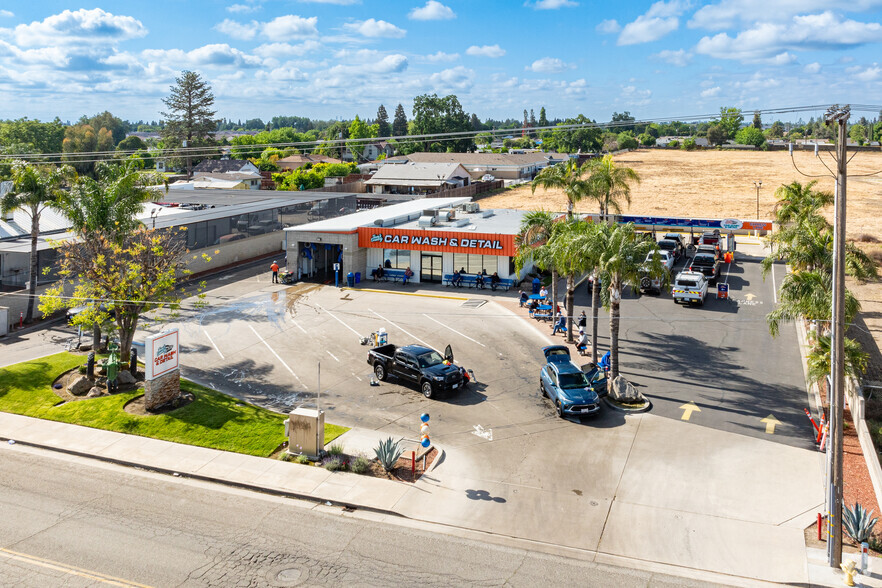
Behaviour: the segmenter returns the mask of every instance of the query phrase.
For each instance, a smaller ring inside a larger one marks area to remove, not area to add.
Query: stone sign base
[[[145,382],[144,388],[145,392],[144,398],[146,411],[153,410],[173,402],[181,396],[180,383],[180,373],[178,369],[174,369],[176,370]]]

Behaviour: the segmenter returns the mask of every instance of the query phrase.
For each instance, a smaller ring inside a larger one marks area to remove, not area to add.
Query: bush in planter
[[[345,464],[343,460],[339,457],[329,457],[322,461],[322,465],[326,470],[331,471],[340,471],[345,469]]]
[[[843,520],[846,531],[850,537],[858,543],[866,542],[870,536],[879,517],[872,518],[873,510],[868,511],[856,502],[853,510],[845,506],[843,510]]]
[[[370,468],[371,462],[366,457],[362,456],[358,456],[350,463],[350,470],[354,473],[359,474],[363,474],[368,472]]]
[[[403,451],[400,445],[400,440],[394,441],[392,437],[389,437],[385,440],[380,442],[378,446],[374,450],[378,460],[381,465],[387,472],[392,470]]]

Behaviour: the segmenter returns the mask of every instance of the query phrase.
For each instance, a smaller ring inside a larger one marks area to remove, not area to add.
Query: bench
[[[547,314],[535,313],[531,316],[536,319],[538,320],[542,319],[543,320],[549,320],[553,317],[551,314]]]
[[[404,282],[405,278],[405,270],[395,269],[386,269],[384,272],[384,278],[388,280],[392,280],[394,282]]]

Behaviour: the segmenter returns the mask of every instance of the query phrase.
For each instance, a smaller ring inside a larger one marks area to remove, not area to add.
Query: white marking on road
[[[354,333],[360,338],[363,336],[345,322],[326,309],[322,306],[316,302],[317,307],[339,322],[344,326]]]
[[[326,351],[335,361],[340,362],[340,360],[334,355],[329,351],[327,349]]]
[[[483,347],[487,347],[485,345],[474,339],[458,331],[439,321],[424,313],[423,316],[442,326],[467,339]]]
[[[213,340],[205,329],[203,328],[203,332],[208,340],[210,341],[212,345],[215,349],[223,361],[225,358]]]
[[[371,309],[370,311],[377,316],[383,320],[388,322],[409,336],[415,339],[427,347],[432,347],[430,345],[418,337],[414,335],[392,321],[384,317],[375,311]]]
[[[296,374],[293,370],[276,352],[256,330],[250,324],[249,327],[260,340],[278,360],[300,383],[304,390],[309,390],[302,381]]]
[[[305,334],[308,334],[308,332],[292,318],[289,313],[288,317],[291,323],[299,329]]]
[[[353,372],[351,372],[353,377],[360,381],[364,381],[362,379]]]

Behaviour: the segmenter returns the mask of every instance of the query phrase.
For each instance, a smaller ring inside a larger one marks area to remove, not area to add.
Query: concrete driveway
[[[620,564],[634,557],[649,566],[668,566],[784,582],[807,582],[803,531],[823,504],[821,458],[808,439],[808,422],[801,410],[809,405],[792,326],[785,326],[779,339],[770,339],[763,317],[773,307],[772,285],[760,279],[757,261],[740,255],[729,275],[731,301],[710,301],[702,308],[677,307],[668,295],[624,300],[622,346],[624,371],[655,404],[651,413],[627,416],[611,410],[582,423],[557,418],[550,404],[537,393],[542,345],[564,340],[550,337],[549,324],[532,322],[514,302],[515,293],[464,292],[448,288],[390,287],[390,292],[343,290],[313,284],[271,285],[262,275],[230,283],[210,291],[206,311],[186,311],[181,321],[184,375],[226,392],[284,412],[299,405],[321,405],[328,421],[416,439],[420,413],[430,412],[432,440],[446,449],[445,460],[397,503],[394,510],[411,517],[594,552],[597,560]],[[370,387],[371,371],[359,339],[382,326],[396,344],[421,343],[441,350],[451,343],[459,363],[474,370],[479,383],[447,399],[427,400],[414,388],[391,381]],[[591,303],[582,285],[576,311]],[[770,433],[762,419],[771,414],[778,423]],[[600,343],[604,349],[609,337],[603,316]],[[321,395],[318,386],[318,362],[321,366]],[[681,408],[692,401],[698,410]]]

